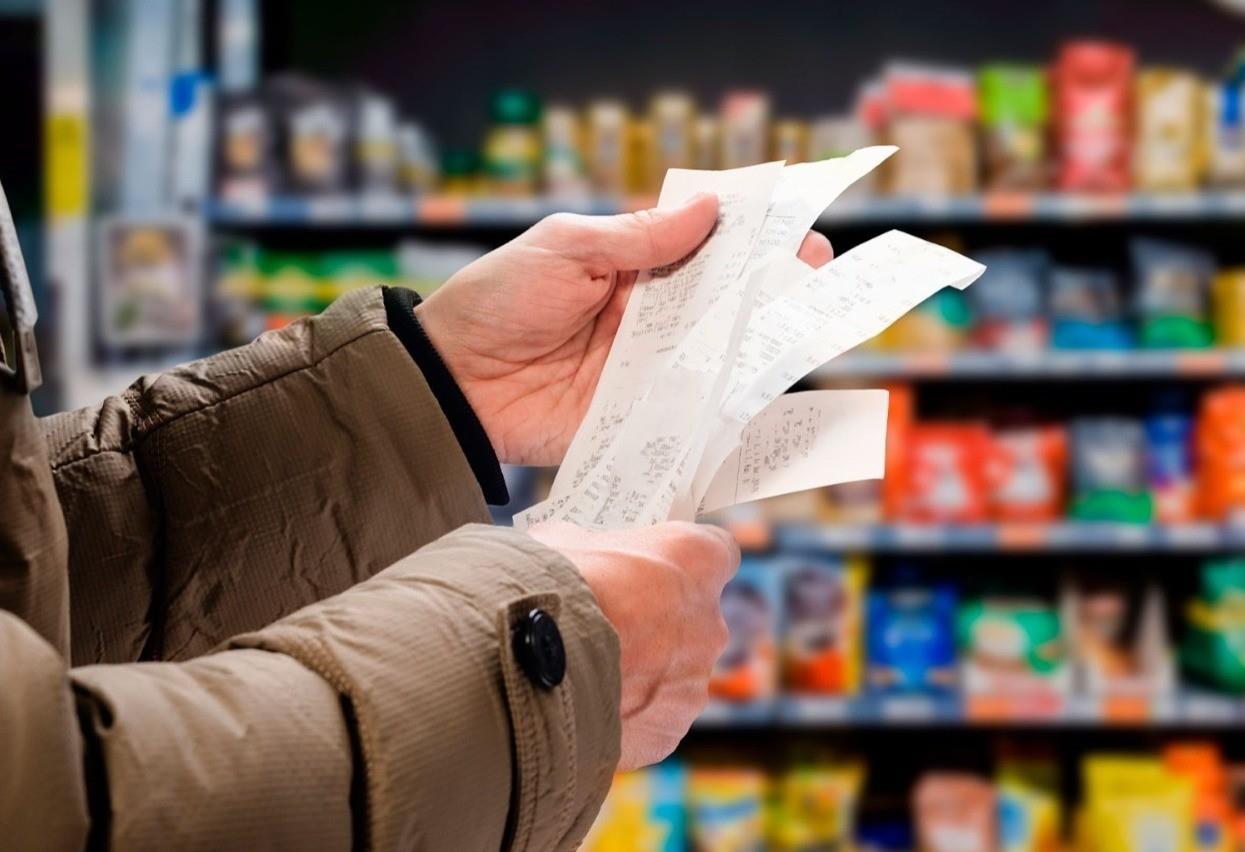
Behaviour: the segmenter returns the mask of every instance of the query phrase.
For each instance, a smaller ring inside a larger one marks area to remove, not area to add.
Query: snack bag
[[[730,634],[727,648],[715,665],[709,684],[709,694],[716,698],[734,701],[748,701],[772,696],[776,692],[778,659],[777,646],[777,628],[779,617],[780,575],[770,563],[746,557],[735,577],[728,583],[722,593],[721,606]]]
[[[997,848],[996,802],[993,788],[988,782],[973,775],[958,773],[926,773],[917,783],[913,798],[918,846],[918,852],[994,852]]]
[[[783,773],[776,782],[770,824],[770,848],[776,852],[815,852],[819,850],[849,850],[854,840],[856,819],[864,771],[859,762],[844,765],[828,764],[807,764],[794,766]]]
[[[1194,248],[1155,239],[1134,239],[1130,244],[1136,286],[1141,345],[1154,348],[1204,348],[1213,345],[1210,299],[1215,266],[1214,258],[1207,252]]]
[[[1175,776],[1188,779],[1193,786],[1194,848],[1198,852],[1231,852],[1234,848],[1231,835],[1231,806],[1228,798],[1227,773],[1219,748],[1211,742],[1175,742],[1164,747],[1162,757],[1165,768]]]
[[[1052,684],[1066,672],[1066,651],[1059,614],[1051,603],[1037,598],[990,596],[967,601],[957,613],[957,640],[964,663],[965,689],[971,693],[997,695],[1026,691]]]
[[[580,847],[581,852],[686,852],[686,827],[685,800],[687,793],[687,771],[678,761],[668,760],[660,764],[640,770],[616,775],[610,790],[592,826]]]
[[[1048,112],[1048,96],[1045,75],[1039,67],[1014,65],[990,65],[983,68],[978,75],[978,92],[985,143],[986,188],[997,190],[1039,189],[1046,184],[1045,141]]]
[[[1145,436],[1142,424],[1132,419],[1100,417],[1075,419],[1071,425],[1072,491],[1070,515],[1078,520],[1138,523],[1149,523],[1153,513],[1152,498],[1146,487],[1145,472]]]
[[[1119,350],[1132,348],[1132,336],[1125,319],[1118,278],[1113,269],[1057,267],[1050,277],[1050,307],[1053,346],[1058,349],[1098,349]]]
[[[1146,470],[1147,482],[1153,498],[1156,520],[1162,523],[1179,523],[1191,521],[1196,517],[1196,500],[1194,458],[1194,422],[1191,415],[1178,407],[1173,406],[1153,412],[1145,419],[1146,447]]]
[[[1130,185],[1131,108],[1134,60],[1132,51],[1125,47],[1105,42],[1075,41],[1062,46],[1051,73],[1058,188],[1065,191],[1126,191]]]
[[[867,567],[861,562],[812,557],[792,557],[770,567],[781,570],[784,580],[785,627],[783,637],[784,683],[791,691],[835,695],[854,694],[860,690],[863,652],[864,590],[867,574]]]
[[[909,432],[906,451],[907,463],[906,479],[909,489],[902,517],[906,520],[933,523],[980,523],[989,519],[989,484],[987,466],[991,443],[990,433],[984,425],[945,423],[941,424],[923,423],[912,427]]]
[[[1192,852],[1193,826],[1193,789],[1190,781],[1168,774],[1157,759],[1106,755],[1087,757],[1083,764],[1085,803],[1079,825],[1083,848],[1097,852]]]
[[[1234,521],[1245,517],[1245,388],[1231,386],[1209,392],[1203,397],[1196,429],[1195,452],[1197,475],[1197,490],[1201,503],[1201,513],[1207,519],[1219,521]]]
[[[766,844],[765,821],[766,778],[760,769],[749,768],[694,768],[691,774],[689,788],[689,820],[693,852],[765,852]]]
[[[1001,429],[994,434],[990,467],[992,515],[998,520],[1019,522],[1052,521],[1062,516],[1066,489],[1067,447],[1066,432],[1062,426],[1036,426]]]
[[[1146,69],[1138,75],[1136,86],[1136,138],[1134,154],[1134,177],[1138,189],[1156,191],[1192,191],[1198,188],[1204,171],[1205,159],[1205,143],[1202,135],[1205,123],[1202,113],[1205,102],[1203,84],[1195,74],[1175,69]]]
[[[1187,625],[1180,650],[1180,657],[1184,668],[1202,682],[1233,693],[1245,693],[1245,559],[1228,558],[1206,562],[1200,569],[1200,584],[1197,596],[1189,602],[1186,612]]]
[[[996,250],[980,252],[976,256],[986,267],[986,271],[968,292],[974,320],[972,342],[981,348],[1010,353],[1030,353],[1044,351],[1049,344],[1050,330],[1046,315],[1045,294],[1050,266],[1049,255],[1042,250]]]
[[[953,690],[956,684],[956,661],[955,624],[956,594],[954,588],[945,584],[931,586],[905,581],[888,588],[872,590],[869,594],[866,620],[868,643],[868,677],[871,690],[881,692],[943,692]]]

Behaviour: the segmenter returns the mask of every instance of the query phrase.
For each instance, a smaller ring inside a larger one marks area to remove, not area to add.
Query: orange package
[[[1211,391],[1203,398],[1198,420],[1196,438],[1196,473],[1202,513],[1208,519],[1222,521],[1245,517],[1245,387],[1233,386]]]
[[[904,504],[903,519],[912,521],[932,523],[980,523],[988,520],[990,513],[990,495],[988,464],[992,444],[989,429],[981,423],[929,423],[915,425],[909,432],[906,465],[908,491]]]
[[[915,398],[911,385],[895,385],[888,388],[889,395],[886,446],[885,475],[882,481],[883,516],[889,519],[899,518],[902,514],[904,502],[909,490],[906,477],[908,472],[907,457],[909,435],[915,419]]]
[[[989,468],[991,511],[996,520],[1008,522],[1056,521],[1062,514],[1065,501],[1067,458],[1067,433],[1061,426],[1035,426],[999,430],[993,437]]]

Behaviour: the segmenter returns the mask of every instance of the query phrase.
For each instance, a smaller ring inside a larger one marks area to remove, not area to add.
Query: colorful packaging
[[[1155,519],[1161,523],[1181,523],[1193,520],[1196,515],[1196,502],[1194,456],[1194,422],[1192,416],[1174,400],[1148,415],[1145,421],[1146,445],[1146,472],[1147,482],[1154,501]]]
[[[1061,688],[1067,671],[1067,656],[1059,614],[1054,604],[1042,598],[1018,596],[989,596],[967,600],[957,612],[957,642],[961,652],[965,690],[970,693],[993,695],[1023,694],[1050,687]]]
[[[1203,517],[1211,520],[1237,522],[1245,519],[1245,387],[1229,386],[1208,392],[1202,398],[1196,433],[1195,453],[1197,472],[1197,489]]]
[[[972,73],[960,69],[896,64],[886,68],[885,83],[887,140],[901,149],[883,165],[888,190],[893,194],[946,196],[972,193],[977,187],[977,149],[975,136],[976,94]]]
[[[985,137],[985,169],[987,189],[1001,190],[1036,189],[1046,186],[1046,125],[1049,108],[1044,70],[1034,66],[988,65],[981,70],[978,77],[978,90],[982,126]]]
[[[1130,242],[1130,250],[1136,285],[1141,346],[1156,348],[1205,348],[1214,344],[1210,306],[1212,282],[1215,271],[1214,257],[1199,249],[1165,241],[1138,237]]]
[[[580,848],[583,852],[687,852],[685,803],[688,793],[688,774],[683,765],[672,759],[639,771],[617,774],[607,797]]]
[[[1217,344],[1224,347],[1245,347],[1245,268],[1238,267],[1221,270],[1215,277],[1213,287],[1214,319],[1214,332]]]
[[[1209,561],[1201,567],[1199,589],[1196,597],[1189,603],[1186,611],[1187,625],[1180,652],[1183,667],[1200,681],[1234,693],[1245,693],[1245,558],[1226,558]]]
[[[1053,347],[1061,349],[1102,349],[1117,350],[1132,348],[1132,335],[1124,316],[1123,304],[1117,274],[1111,269],[1056,267],[1051,276],[1051,292],[1050,301]]]
[[[397,132],[398,156],[398,184],[400,189],[409,193],[420,193],[429,192],[436,188],[440,176],[436,149],[430,137],[423,127],[412,122],[405,122],[399,125]]]
[[[484,146],[484,167],[491,192],[500,195],[530,195],[535,193],[539,185],[543,159],[541,147],[541,105],[535,94],[524,90],[504,90],[494,95],[490,105],[491,125]]]
[[[704,170],[715,170],[720,168],[722,143],[721,138],[721,123],[714,116],[700,115],[694,122],[693,131],[694,168]]]
[[[543,112],[543,145],[544,161],[543,178],[545,192],[554,197],[576,197],[586,194],[588,189],[582,152],[582,130],[578,114],[570,107],[562,105],[549,105]]]
[[[769,848],[775,852],[810,852],[851,848],[855,838],[855,827],[864,771],[859,763],[845,764],[807,764],[795,766],[787,770],[777,779],[773,797]]]
[[[628,115],[626,107],[619,102],[606,100],[593,102],[588,109],[586,159],[592,189],[596,193],[619,196],[625,192],[629,167],[628,160]]]
[[[911,385],[897,384],[888,387],[888,408],[885,473],[881,484],[883,516],[890,519],[899,519],[906,515],[912,469],[911,458],[911,436],[915,423],[915,395]]]
[[[698,768],[692,770],[689,787],[689,820],[693,852],[763,852],[766,848],[766,779],[761,770],[750,768]]]
[[[777,684],[779,607],[781,598],[781,577],[768,562],[746,557],[735,577],[726,585],[721,598],[722,612],[730,633],[727,647],[715,666],[709,684],[710,695],[723,700],[746,701],[769,697],[775,693]]]
[[[630,121],[627,126],[626,137],[627,152],[626,159],[627,165],[626,190],[629,194],[642,196],[655,195],[659,190],[664,174],[657,171],[657,145],[656,130],[652,121],[641,118]]]
[[[1072,462],[1071,480],[1072,486],[1071,517],[1085,521],[1148,523],[1153,515],[1152,499],[1146,487],[1145,470],[1145,436],[1142,424],[1129,418],[1079,418],[1071,424]]]
[[[1145,69],[1138,74],[1136,85],[1136,135],[1133,167],[1135,184],[1138,189],[1156,191],[1192,191],[1198,188],[1205,170],[1206,146],[1203,138],[1205,97],[1202,81],[1195,74],[1175,69]]]
[[[952,288],[944,288],[901,317],[881,334],[878,341],[883,348],[912,352],[931,352],[952,351],[962,348],[967,337],[972,320],[965,293]]]
[[[1066,431],[1060,426],[1034,426],[1002,429],[994,432],[990,462],[990,493],[991,513],[996,520],[1024,522],[1053,521],[1062,516],[1066,495],[1067,445]]]
[[[813,557],[793,557],[771,564],[770,570],[781,573],[784,579],[784,610],[783,653],[784,683],[791,691],[838,695],[854,694],[860,690],[863,652],[864,592],[868,569],[862,562]]]
[[[270,80],[265,87],[278,115],[284,164],[284,191],[293,194],[337,194],[349,190],[352,143],[350,104],[336,89],[295,75],[281,75]]]
[[[1105,42],[1076,41],[1063,45],[1051,73],[1055,144],[1057,160],[1056,182],[1059,189],[1066,191],[1126,191],[1130,185],[1131,145],[1131,109],[1134,61],[1132,51],[1125,47]]]
[[[1060,795],[1058,785],[1058,769],[1053,763],[1032,761],[1009,761],[1000,766],[997,785],[999,852],[1060,852],[1062,848]]]
[[[1207,92],[1208,150],[1208,172],[1211,182],[1217,186],[1245,186],[1245,51],[1239,51],[1226,79],[1212,83]]]
[[[268,197],[278,189],[279,170],[275,155],[276,141],[276,129],[268,108],[262,99],[254,95],[223,95],[219,107],[219,126],[216,158],[217,192],[222,199],[228,201],[246,201]]]
[[[1102,687],[1136,677],[1141,664],[1132,637],[1138,621],[1138,596],[1123,584],[1088,575],[1076,581],[1071,612],[1073,636],[1078,662],[1084,669],[1088,686],[1093,692]]]
[[[1227,771],[1218,747],[1211,742],[1174,742],[1163,748],[1163,763],[1168,772],[1177,777],[1187,779],[1193,786],[1194,839],[1192,847],[1195,852],[1232,852],[1236,848],[1231,835],[1231,806],[1228,798]]]
[[[979,523],[989,520],[990,498],[988,464],[991,442],[989,430],[983,425],[971,423],[917,423],[909,429],[905,448],[907,471],[905,479],[908,489],[902,512],[903,520],[932,523]]]
[[[1100,852],[1191,852],[1194,833],[1192,783],[1165,771],[1158,760],[1144,757],[1098,755],[1085,758],[1083,765],[1085,801],[1078,823],[1078,848]]]
[[[442,181],[439,192],[449,196],[475,194],[483,189],[480,173],[481,167],[479,156],[473,150],[452,148],[443,152],[441,162]]]
[[[997,848],[996,802],[993,787],[986,781],[975,776],[961,773],[927,773],[920,778],[914,791],[913,804],[916,827],[918,852],[994,852]]]
[[[868,641],[868,675],[870,690],[882,692],[944,692],[954,689],[956,682],[956,655],[955,628],[956,592],[950,585],[930,586],[904,582],[895,586],[869,591],[866,622]]]
[[[720,168],[729,169],[765,162],[768,147],[769,99],[764,93],[755,91],[736,91],[725,94],[721,108],[721,156]]]
[[[1029,353],[1044,351],[1049,345],[1050,331],[1045,308],[1045,294],[1050,265],[1049,254],[1040,250],[995,250],[976,253],[975,257],[986,266],[986,272],[968,291],[974,321],[972,339],[975,345],[986,349],[1011,353]]]

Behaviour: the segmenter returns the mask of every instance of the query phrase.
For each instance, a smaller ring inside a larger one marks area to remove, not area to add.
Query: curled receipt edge
[[[721,172],[670,170],[657,207],[675,206],[704,190],[719,195],[719,223],[695,254],[679,263],[642,274],[628,304],[588,412],[574,438],[547,500],[515,516],[516,528],[555,518],[594,528],[624,528],[682,519],[749,500],[882,475],[886,408],[884,391],[817,391],[783,396],[788,387],[822,364],[874,336],[943,287],[965,288],[984,272],[984,266],[945,248],[894,230],[873,238],[814,271],[795,256],[805,233],[836,197],[893,153],[894,147],[876,146],[836,159],[784,167],[779,162]]]

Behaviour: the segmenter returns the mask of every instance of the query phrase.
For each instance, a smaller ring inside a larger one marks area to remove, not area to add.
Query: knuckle
[[[556,240],[572,238],[580,227],[579,217],[575,214],[564,212],[556,212],[543,217],[532,229],[532,233],[548,239]]]

